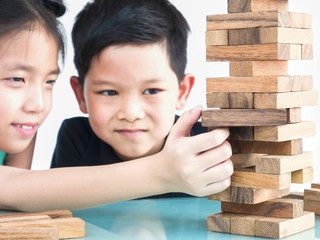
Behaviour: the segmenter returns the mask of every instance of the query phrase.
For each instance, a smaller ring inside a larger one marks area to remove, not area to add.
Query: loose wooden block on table
[[[267,109],[272,108],[270,109],[283,108],[291,108],[307,106],[316,106],[318,103],[318,92],[316,91],[302,91],[300,92],[275,93],[254,93],[254,108],[261,109]]]
[[[288,141],[281,142],[277,142],[257,141],[235,140],[229,140],[230,143],[232,147],[233,153],[258,153],[274,155],[292,155],[301,154],[302,152],[302,139],[297,139]]]
[[[59,239],[58,230],[57,228],[25,228],[19,229],[21,228],[13,229],[4,229],[0,228],[0,239],[4,239],[6,240],[11,239],[20,240],[18,239],[25,240],[57,240]]]
[[[48,216],[53,219],[58,218],[66,218],[73,217],[73,215],[71,211],[69,210],[63,209],[65,210],[54,210],[35,212],[14,212],[5,214],[0,214],[0,220],[1,222],[1,218],[15,217],[38,216],[40,215],[43,216]]]
[[[305,201],[304,199],[304,207],[305,211],[308,211],[313,212],[318,215],[320,215],[320,201],[310,200],[306,199]]]
[[[262,218],[255,221],[255,235],[260,237],[277,238],[283,238],[303,231],[315,227],[315,216],[313,212],[304,212],[304,215],[296,218],[291,219],[281,218]]]
[[[262,141],[279,142],[286,141],[294,139],[298,139],[315,136],[316,134],[317,123],[316,122],[308,121],[304,121],[299,123],[287,124],[279,126],[255,126],[254,129],[254,140],[258,141]]]
[[[275,76],[283,76],[288,75],[288,61],[284,60],[278,61],[264,61],[266,60],[258,61],[246,61],[240,60],[242,61],[230,61],[229,66],[229,75],[232,77],[249,77],[268,76],[266,77]]]
[[[228,13],[247,12],[265,11],[276,10],[288,11],[288,0],[228,0]]]
[[[292,155],[293,156],[277,155],[258,155],[260,156],[255,158],[255,171],[259,173],[274,174],[281,174],[298,170],[305,168],[310,167],[313,165],[313,153],[311,152],[303,152],[302,154]]]
[[[246,61],[268,60],[268,61],[275,60],[302,60],[302,45],[296,44],[270,43],[272,44],[263,44],[247,45],[225,46],[206,46],[206,61],[239,61],[243,60]]]
[[[320,191],[319,184],[311,184],[311,188],[309,189],[305,189],[304,192],[304,207],[306,211],[311,211],[316,213],[314,214],[320,214]],[[314,187],[319,187],[317,188]]]
[[[221,202],[221,210],[224,212],[235,213],[239,213],[249,215],[256,215],[269,217],[290,218],[295,218],[303,215],[304,209],[303,200],[297,199],[285,199],[279,198],[277,199],[269,200],[261,203],[255,204],[248,204],[228,202]]]
[[[202,111],[202,125],[206,127],[232,126],[272,126],[283,125],[287,123],[287,113],[286,109],[252,109],[210,109]]]
[[[282,197],[287,195],[291,192],[289,188],[280,190],[278,189],[266,189],[239,187],[230,186],[230,187],[223,191],[219,193],[208,196],[208,200],[215,200],[229,202],[243,203],[250,204],[255,204],[270,200],[276,198]]]
[[[311,183],[311,188],[313,188],[320,189],[320,183]]]

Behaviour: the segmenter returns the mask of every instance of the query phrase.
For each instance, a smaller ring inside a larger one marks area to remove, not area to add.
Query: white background
[[[191,32],[189,39],[187,72],[192,72],[196,77],[196,82],[185,110],[200,104],[206,107],[205,85],[206,77],[225,77],[229,76],[229,67],[227,62],[223,62],[207,63],[205,55],[205,43],[206,15],[227,13],[227,0],[172,0],[171,2],[180,10],[190,24]],[[47,119],[39,130],[32,169],[44,169],[49,168],[58,130],[63,119],[83,114],[78,110],[78,106],[69,83],[69,77],[76,74],[73,64],[73,51],[70,39],[70,33],[75,16],[89,0],[65,0],[68,9],[65,15],[60,19],[65,28],[68,41],[68,49],[66,61],[62,74],[57,82],[54,92],[53,106],[52,110]],[[293,61],[289,61],[289,75],[313,75],[314,79],[314,89],[319,91],[320,81],[320,13],[316,6],[317,0],[289,0],[289,11],[310,13],[313,15],[314,49],[313,60]],[[320,181],[319,171],[320,167],[320,133],[319,135],[320,109],[318,105],[314,107],[303,107],[302,116],[303,120],[318,121],[317,132],[317,136],[304,139],[304,150],[314,151],[314,181]],[[299,190],[303,187],[308,187],[308,185],[302,185],[293,185],[292,190]]]

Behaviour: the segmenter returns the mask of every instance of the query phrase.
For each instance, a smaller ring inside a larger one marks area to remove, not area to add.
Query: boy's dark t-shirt
[[[115,153],[112,147],[97,137],[91,128],[87,117],[76,117],[64,120],[60,127],[54,152],[51,164],[51,168],[82,166],[90,166],[110,164],[122,162],[122,161]],[[191,130],[190,135],[196,135],[207,131],[207,128],[201,126],[201,122],[197,122]],[[158,195],[153,197],[173,197],[190,196],[182,193],[167,193],[169,194]],[[176,120],[179,118],[176,115]]]

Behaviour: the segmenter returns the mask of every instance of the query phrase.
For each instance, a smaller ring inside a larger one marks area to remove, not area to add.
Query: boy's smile
[[[193,77],[186,77],[179,86],[176,75],[170,67],[166,49],[164,44],[151,44],[147,45],[130,45],[112,46],[105,49],[97,56],[92,59],[90,68],[85,79],[83,89],[77,85],[76,78],[72,78],[71,81],[82,111],[89,114],[89,121],[92,128],[96,135],[108,144],[112,146],[121,159],[127,160],[145,156],[156,153],[162,149],[165,139],[169,132],[174,122],[175,114],[175,109],[182,109],[188,96],[193,84]]]

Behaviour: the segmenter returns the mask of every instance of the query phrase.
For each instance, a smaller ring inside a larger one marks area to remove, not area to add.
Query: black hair
[[[82,84],[90,66],[92,58],[98,55],[107,47],[114,45],[133,44],[148,44],[163,43],[166,48],[171,68],[176,74],[179,81],[183,80],[187,61],[187,40],[190,29],[186,20],[180,12],[167,0],[96,0],[87,4],[81,12],[77,16],[72,32],[72,38],[74,49],[74,62],[77,70],[80,83]]]
[[[64,34],[62,26],[56,18],[61,16],[65,13],[66,9],[64,4],[62,0],[0,0],[0,39],[10,34],[14,34],[19,32],[23,30],[28,30],[32,29],[35,25],[40,24],[56,41],[63,60],[65,55]]]

